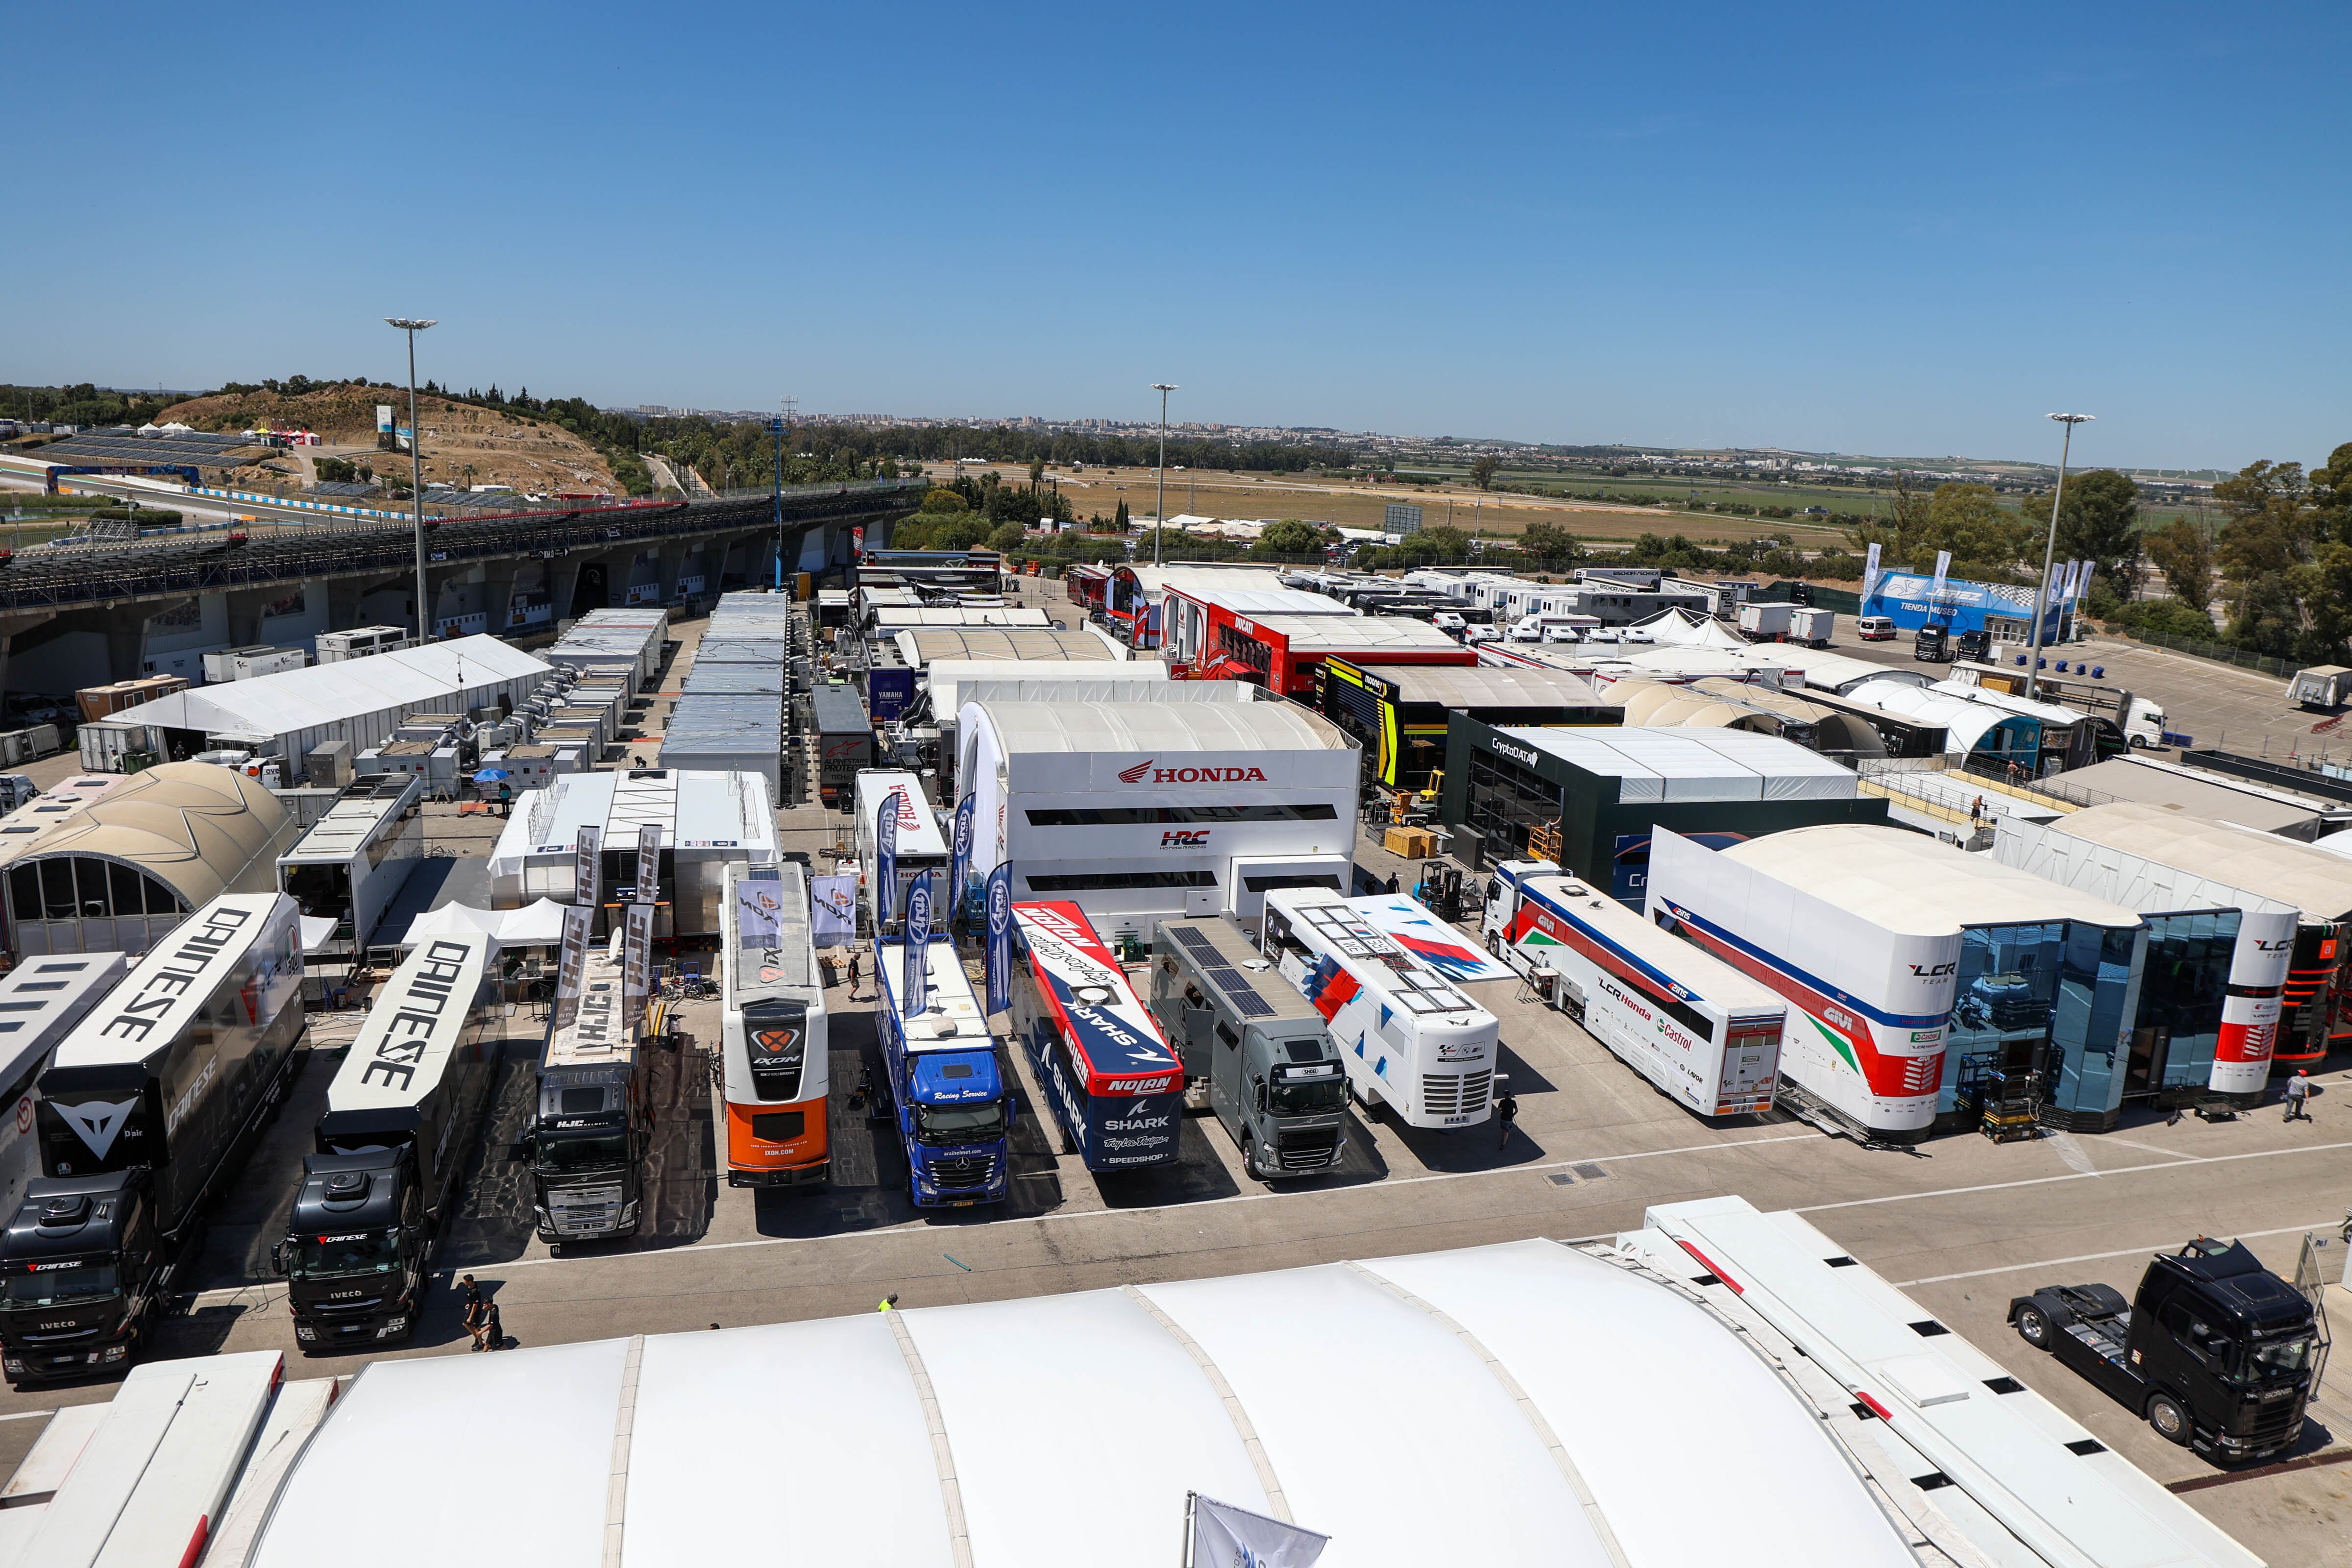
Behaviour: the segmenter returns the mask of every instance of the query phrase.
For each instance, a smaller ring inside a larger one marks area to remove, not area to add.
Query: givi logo
[[[1131,784],[1145,782],[1147,776],[1155,784],[1240,783],[1266,783],[1266,775],[1257,767],[1160,767],[1154,758],[1130,768],[1120,770],[1118,776],[1124,782]]]

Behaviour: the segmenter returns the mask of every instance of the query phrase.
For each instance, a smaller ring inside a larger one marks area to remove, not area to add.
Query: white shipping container
[[[1751,603],[1740,605],[1738,619],[1738,630],[1751,637],[1768,640],[1790,636],[1793,617],[1798,606],[1785,603]]]

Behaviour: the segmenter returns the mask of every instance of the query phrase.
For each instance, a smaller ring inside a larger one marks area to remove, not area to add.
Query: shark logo
[[[138,1105],[136,1098],[120,1102],[89,1101],[69,1106],[59,1104],[56,1108],[99,1160],[105,1160],[127,1120],[129,1112]]]

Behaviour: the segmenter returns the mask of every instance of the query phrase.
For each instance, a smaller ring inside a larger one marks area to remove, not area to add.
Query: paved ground
[[[2137,1418],[2016,1342],[2002,1322],[2010,1294],[2051,1280],[2133,1282],[2144,1254],[2202,1233],[2242,1237],[2275,1268],[2291,1272],[2305,1232],[2332,1238],[2352,1193],[2352,1062],[2330,1062],[2313,1124],[2284,1124],[2273,1108],[2225,1124],[2133,1118],[2115,1133],[1998,1146],[1975,1137],[1945,1138],[1907,1152],[1871,1152],[1776,1116],[1703,1121],[1664,1099],[1562,1016],[1517,999],[1508,983],[1480,990],[1500,1020],[1520,1122],[1502,1148],[1488,1129],[1444,1135],[1356,1122],[1347,1167],[1333,1176],[1267,1186],[1243,1176],[1232,1144],[1213,1119],[1190,1125],[1175,1169],[1102,1182],[1057,1153],[1027,1116],[1018,1193],[1003,1212],[919,1215],[906,1205],[898,1155],[835,1098],[836,1184],[816,1194],[762,1196],[719,1183],[702,1050],[716,1031],[715,1004],[684,1005],[688,1046],[661,1065],[654,1222],[636,1241],[551,1253],[530,1235],[521,1166],[507,1157],[541,1023],[519,1015],[467,1199],[446,1245],[443,1292],[404,1356],[465,1353],[448,1272],[468,1268],[497,1294],[509,1331],[526,1345],[865,1311],[890,1291],[908,1306],[992,1300],[1523,1238],[1604,1237],[1639,1225],[1646,1205],[1737,1192],[1765,1209],[1794,1207],[2016,1373],[2276,1564],[2352,1563],[2352,1363],[2332,1370],[2299,1468],[2227,1477],[2155,1437]],[[166,1354],[294,1345],[268,1254],[333,1062],[317,1058],[223,1207],[205,1262],[205,1290],[163,1336]],[[112,1395],[112,1383],[0,1396],[0,1465],[13,1463],[38,1429],[34,1412]],[[874,1058],[871,1011],[832,990],[835,1082],[845,1089]],[[822,857],[845,819],[808,807],[782,816],[785,847]],[[348,1013],[315,1023],[313,1052],[329,1052],[357,1026]],[[296,1375],[353,1372],[359,1359],[295,1356]],[[436,835],[480,837],[495,825],[436,817]],[[1026,1101],[1039,1103],[1024,1063],[1013,1062]]]

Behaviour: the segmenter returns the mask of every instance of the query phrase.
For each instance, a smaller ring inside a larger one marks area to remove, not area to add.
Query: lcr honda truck
[[[2008,1319],[2026,1343],[2047,1352],[2147,1419],[2159,1436],[2222,1462],[2260,1459],[2291,1447],[2300,1436],[2315,1382],[2319,1343],[2314,1304],[2292,1284],[2267,1270],[2242,1244],[2199,1237],[2174,1254],[2153,1258],[2130,1304],[2114,1288],[2102,1284],[2043,1287],[2011,1301]]]

